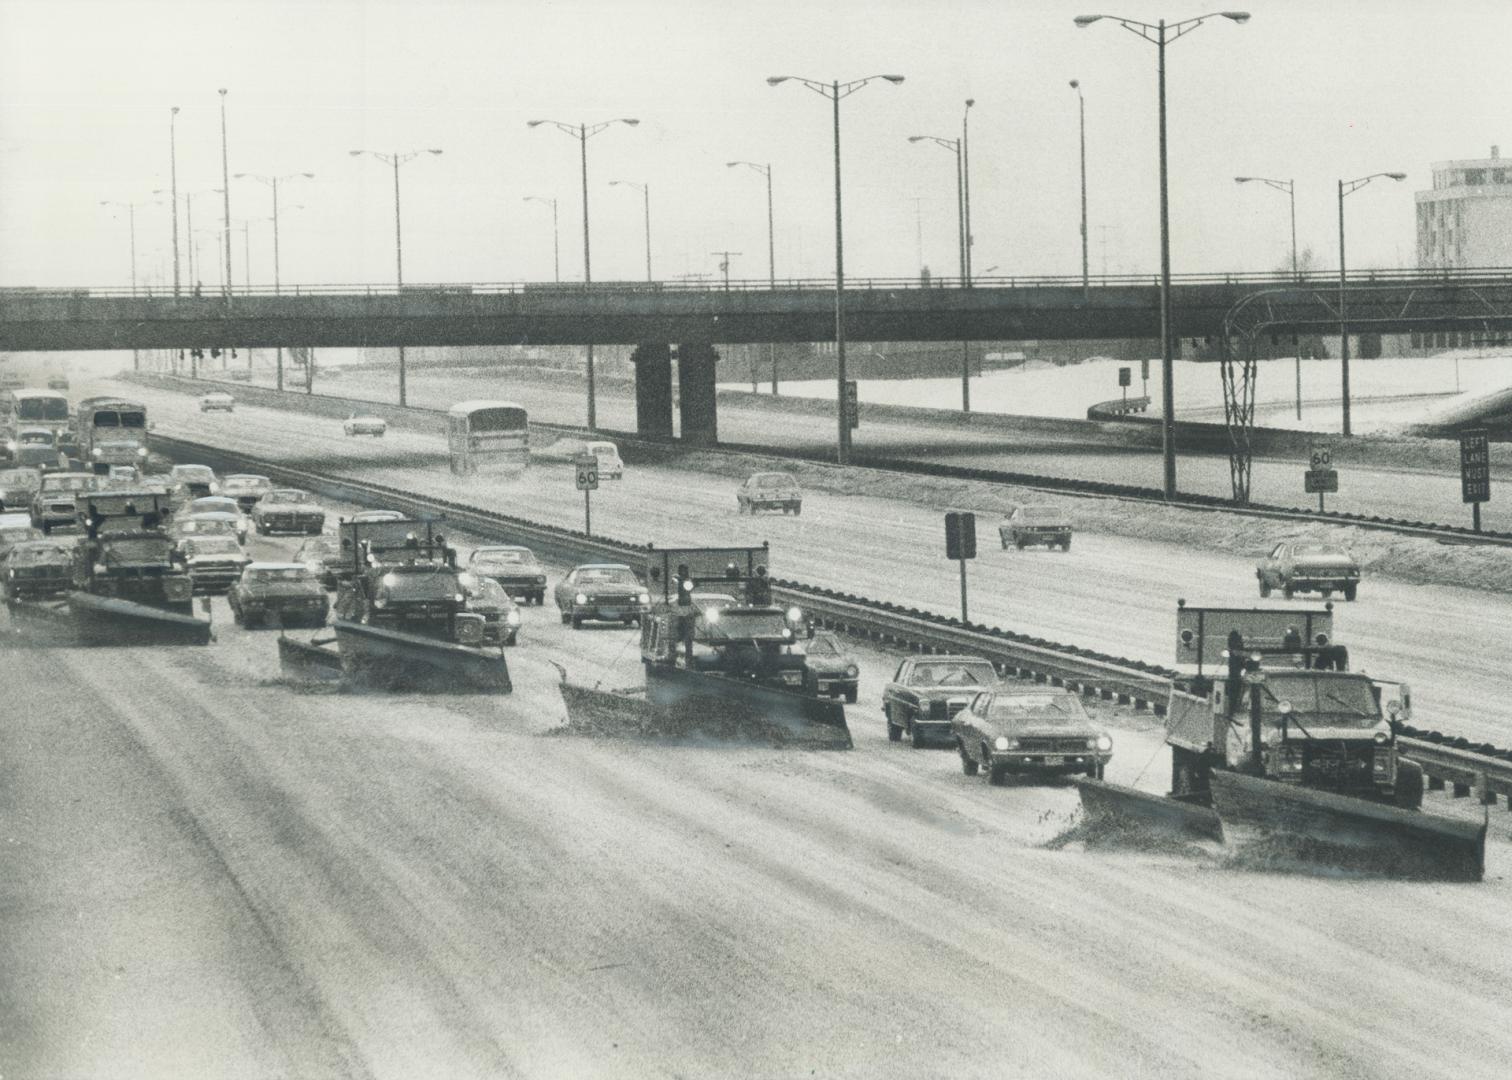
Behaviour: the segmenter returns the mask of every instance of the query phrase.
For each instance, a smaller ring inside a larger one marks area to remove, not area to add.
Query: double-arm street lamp
[[[587,139],[616,124],[634,127],[641,122],[635,118],[616,118],[592,124],[582,123],[574,124],[553,120],[532,120],[527,122],[528,127],[533,128],[543,125],[549,125],[580,141],[583,217],[584,285],[591,284],[591,263],[589,195],[586,149]],[[587,404],[587,427],[591,430],[596,429],[596,397],[593,344],[589,342],[586,351]]]
[[[1395,181],[1406,180],[1405,172],[1379,172],[1348,181],[1340,179],[1338,183],[1339,261],[1339,303],[1342,409],[1342,434],[1347,437],[1351,435],[1349,360],[1349,341],[1346,316],[1346,303],[1347,285],[1346,274],[1344,197],[1377,178],[1385,177]]]
[[[766,179],[768,231],[769,288],[775,289],[774,229],[772,185],[772,168],[770,163],[762,164],[741,160],[726,163],[727,168],[746,167],[763,175]],[[775,344],[768,342],[768,348],[771,371],[771,391],[774,395],[778,393],[778,375]]]
[[[895,85],[904,82],[904,76],[892,74],[870,76],[844,83],[838,81],[824,82],[793,76],[768,76],[767,83],[773,86],[789,81],[795,81],[833,102],[836,255],[835,266],[835,330],[837,365],[837,417],[838,425],[837,460],[840,465],[848,465],[851,443],[846,393],[847,374],[845,353],[844,306],[843,224],[841,182],[840,101],[872,81],[880,79]]]
[[[1156,45],[1158,53],[1159,197],[1161,263],[1160,306],[1160,328],[1162,359],[1162,415],[1163,491],[1167,499],[1174,498],[1176,491],[1174,420],[1173,361],[1170,306],[1170,264],[1166,101],[1166,46],[1195,29],[1208,19],[1219,17],[1241,24],[1249,20],[1251,14],[1241,11],[1219,11],[1168,24],[1165,20],[1152,24],[1115,15],[1077,15],[1073,21],[1081,29],[1103,19],[1111,19],[1129,31]]]
[[[958,226],[958,256],[961,287],[966,287],[968,271],[968,231],[964,185],[965,176],[963,151],[964,139],[930,135],[915,135],[907,137],[910,143],[928,142],[933,143],[953,153],[956,165]],[[969,345],[962,341],[962,411],[970,412],[969,361]]]
[[[1241,184],[1253,182],[1260,183],[1288,194],[1290,205],[1291,243],[1291,262],[1293,279],[1300,280],[1297,244],[1296,240],[1295,185],[1294,179],[1283,180],[1261,177],[1240,176],[1234,178],[1236,183]],[[1302,399],[1299,349],[1295,361],[1295,380],[1296,414],[1298,420],[1302,419]]]
[[[525,196],[523,202],[538,202],[550,205],[552,214],[553,236],[554,277],[556,282],[560,283],[559,233],[558,228],[558,214],[557,201],[555,197]]]
[[[646,281],[653,281],[651,254],[649,198],[649,184],[623,180],[614,180],[609,182],[609,186],[626,186],[638,189],[643,194],[646,274]]]
[[[277,176],[269,176],[260,174],[242,173],[235,174],[235,178],[256,180],[269,186],[271,190],[272,208],[274,283],[275,295],[281,292],[280,250],[279,231],[279,202],[278,195],[279,183],[301,179],[313,179],[314,175],[311,171]],[[284,372],[283,367],[283,350],[280,345],[276,351],[276,389],[283,391]]]
[[[399,170],[401,166],[416,158],[426,154],[438,156],[444,152],[440,149],[428,149],[386,153],[357,149],[348,152],[351,157],[367,155],[391,166],[393,174],[395,209],[396,263],[396,285],[402,296],[403,279],[402,272],[402,224]],[[405,346],[401,344],[398,348],[398,402],[401,407],[407,405],[406,366]]]

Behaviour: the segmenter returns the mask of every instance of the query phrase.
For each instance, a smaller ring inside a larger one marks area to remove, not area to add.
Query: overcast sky
[[[1110,21],[1076,29],[1081,0],[560,0],[297,0],[0,0],[0,285],[124,285],[130,278],[126,213],[100,201],[148,201],[169,182],[169,108],[176,104],[179,192],[221,187],[219,87],[227,88],[230,172],[317,174],[280,187],[283,282],[392,282],[394,271],[392,172],[347,150],[444,149],[401,170],[406,282],[550,280],[551,211],[525,195],[559,198],[562,277],[582,278],[582,208],[577,141],[527,120],[639,117],[639,128],[614,126],[588,141],[594,279],[644,277],[641,193],[608,180],[649,182],[655,276],[718,274],[716,250],[731,249],[734,277],[766,277],[765,181],[729,159],[773,163],[779,277],[833,274],[833,175],[829,102],[798,84],[765,85],[772,73],[845,80],[886,72],[907,76],[901,87],[874,82],[841,103],[848,276],[916,276],[921,260],[937,273],[957,272],[953,155],[908,134],[959,135],[963,102],[971,96],[971,188],[977,273],[1078,273],[1080,262],[1076,95],[1067,80],[1080,78],[1086,96],[1092,272],[1158,271],[1156,49]],[[1237,173],[1296,179],[1299,244],[1337,266],[1336,180],[1389,169],[1408,172],[1408,182],[1378,181],[1348,199],[1351,266],[1413,264],[1413,191],[1430,185],[1430,162],[1512,150],[1512,4],[1505,0],[1255,0],[1247,26],[1215,18],[1168,48],[1173,271],[1271,270],[1289,257],[1286,195],[1232,180]],[[252,283],[272,282],[271,198],[266,185],[232,180],[232,220],[250,219]],[[140,279],[172,277],[167,203],[137,210]],[[1120,0],[1111,11],[1147,21],[1187,18],[1207,8]],[[221,227],[220,195],[204,195],[194,203],[196,230]],[[214,231],[199,235],[202,281],[220,283]],[[232,278],[242,285],[246,257],[237,231]]]

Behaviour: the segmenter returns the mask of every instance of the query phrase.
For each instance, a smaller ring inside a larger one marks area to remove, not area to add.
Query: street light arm
[[[767,77],[768,85],[775,86],[787,81],[794,81],[799,83],[830,100],[836,100],[848,96],[868,83],[880,79],[896,85],[904,82],[905,76],[893,74],[879,74],[843,83],[829,83],[797,76],[786,75]]]
[[[1379,172],[1349,181],[1340,181],[1341,187],[1341,197],[1350,194],[1369,183],[1374,179],[1384,177],[1397,181],[1406,180],[1406,173],[1400,172]]]
[[[959,155],[961,150],[961,140],[929,135],[908,136],[908,141],[912,143],[923,141],[930,141],[950,151]]]
[[[1236,183],[1258,182],[1289,194],[1294,191],[1294,180],[1283,180],[1261,177],[1242,176],[1234,178]]]

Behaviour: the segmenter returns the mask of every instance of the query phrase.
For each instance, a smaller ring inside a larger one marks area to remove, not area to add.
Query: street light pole
[[[1109,15],[1078,15],[1073,20],[1078,27],[1084,28],[1104,18],[1110,18],[1126,29],[1157,46],[1158,59],[1159,167],[1159,205],[1161,252],[1160,323],[1162,361],[1162,436],[1164,497],[1169,500],[1176,496],[1176,480],[1174,426],[1174,360],[1171,334],[1169,212],[1167,151],[1166,69],[1165,59],[1166,46],[1211,18],[1220,16],[1241,25],[1250,18],[1250,13],[1241,11],[1219,11],[1168,24],[1163,19],[1154,25],[1119,16]]]
[[[1088,230],[1086,157],[1085,118],[1085,103],[1079,79],[1071,79],[1069,86],[1077,91],[1079,111],[1080,163],[1081,220],[1080,229],[1082,252],[1082,270],[1084,301],[1090,298]]]
[[[1383,176],[1396,181],[1405,180],[1406,174],[1402,172],[1380,172],[1348,181],[1338,180],[1339,282],[1339,303],[1342,411],[1342,434],[1347,437],[1351,436],[1351,414],[1349,370],[1349,342],[1346,313],[1347,282],[1346,275],[1344,198],[1376,178]]]
[[[394,181],[396,248],[396,286],[398,294],[402,298],[403,281],[402,270],[402,223],[399,172],[400,166],[423,154],[442,155],[442,149],[415,150],[406,152],[385,153],[358,149],[349,151],[350,156],[367,155],[392,166]],[[402,407],[407,405],[406,347],[401,343],[398,347],[398,404]]]
[[[762,174],[766,180],[768,224],[769,289],[775,290],[774,220],[773,203],[772,168],[770,163],[762,164],[746,161],[727,162],[727,168],[743,165]],[[778,369],[774,343],[768,343],[768,348],[771,373],[771,393],[775,395],[779,393],[778,380]]]
[[[137,279],[137,259],[135,237],[135,202],[121,202],[109,200],[100,200],[100,206],[124,206],[128,209],[131,291],[134,297],[138,290]],[[140,350],[133,347],[133,371],[140,370]]]
[[[968,288],[972,286],[972,256],[973,238],[971,228],[970,192],[969,171],[969,131],[968,127],[969,111],[974,104],[974,99],[966,99],[963,112],[962,127],[960,166],[962,178],[962,190],[965,252],[964,263],[964,286]],[[969,393],[964,410],[969,411]]]
[[[844,310],[843,218],[842,209],[840,119],[839,101],[872,81],[881,79],[895,85],[905,81],[902,75],[887,74],[871,76],[845,83],[834,80],[828,83],[795,76],[774,76],[766,78],[768,85],[775,86],[790,80],[796,81],[833,102],[833,122],[835,193],[836,256],[835,325],[837,368],[837,420],[838,424],[837,461],[841,466],[849,463],[851,442],[846,392],[847,382],[845,347]]]
[[[1258,182],[1288,194],[1290,206],[1291,260],[1293,280],[1300,280],[1297,244],[1296,240],[1295,185],[1294,179],[1283,180],[1261,177],[1240,176],[1235,178],[1235,182],[1241,184],[1252,182]],[[1300,348],[1297,355],[1294,359],[1295,367],[1296,416],[1299,421],[1302,417],[1302,401],[1300,359]]]
[[[646,281],[653,281],[651,254],[649,199],[649,184],[620,180],[610,181],[610,186],[627,186],[638,189],[642,192],[644,201],[644,220],[646,271]]]
[[[222,87],[218,92],[220,99],[222,146],[223,184],[223,205],[224,227],[226,231],[225,266],[225,294],[229,304],[232,291],[232,272],[230,231],[232,227],[229,205],[229,182],[226,111],[226,97],[228,90]]]
[[[272,205],[274,283],[275,295],[280,295],[281,289],[279,218],[279,206],[278,191],[280,181],[300,179],[313,179],[314,175],[311,171],[277,176],[268,176],[259,174],[241,173],[234,175],[238,179],[249,178],[268,185],[271,189]],[[276,389],[282,393],[284,387],[283,347],[279,345],[276,350]]]
[[[560,284],[559,239],[557,201],[555,197],[526,196],[523,201],[535,201],[549,204],[552,212],[553,236],[554,280]]]
[[[583,217],[584,277],[585,290],[592,280],[591,273],[588,176],[587,168],[586,145],[588,139],[616,123],[634,127],[641,122],[635,118],[616,118],[592,124],[581,122],[576,125],[553,120],[533,120],[527,122],[527,127],[534,128],[546,123],[579,140],[580,146]],[[596,430],[596,394],[593,343],[589,342],[586,349],[587,413],[587,427],[591,430]]]
[[[172,212],[173,268],[175,298],[179,295],[181,286],[180,271],[180,247],[178,227],[178,201],[176,181],[176,116],[180,110],[178,106],[172,106],[170,114],[170,184]]]
[[[963,288],[968,285],[968,229],[966,209],[964,153],[964,139],[922,135],[908,136],[908,142],[915,143],[923,141],[932,142],[952,152],[955,156],[957,188],[958,234],[958,251],[960,283]],[[962,360],[961,379],[963,412],[970,412],[970,388],[969,347],[967,341],[962,341]]]

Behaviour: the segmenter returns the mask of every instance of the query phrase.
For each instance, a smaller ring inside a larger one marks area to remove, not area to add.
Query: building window
[[[1486,183],[1486,170],[1482,169],[1467,169],[1464,173],[1464,181],[1467,186],[1471,186],[1482,185]]]

